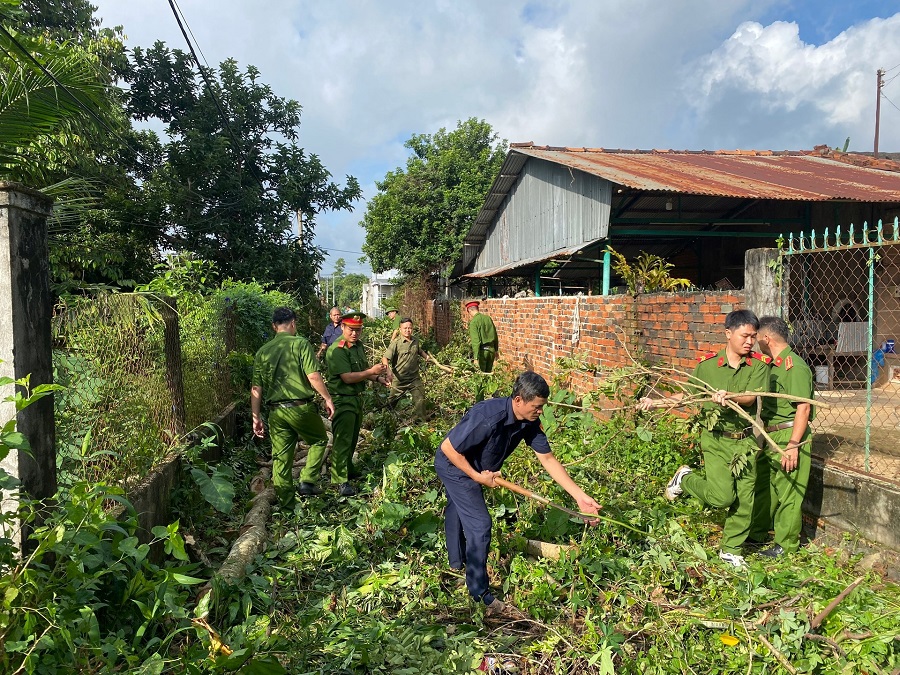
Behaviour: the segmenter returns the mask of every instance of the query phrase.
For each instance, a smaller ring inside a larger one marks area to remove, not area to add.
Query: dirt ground
[[[861,472],[900,485],[900,384],[892,383],[873,390],[872,395],[868,466],[866,462],[865,443],[867,420],[867,392],[863,390],[825,390],[816,392],[816,398],[829,404],[828,408],[820,408],[812,424],[813,437],[812,453],[827,463]]]

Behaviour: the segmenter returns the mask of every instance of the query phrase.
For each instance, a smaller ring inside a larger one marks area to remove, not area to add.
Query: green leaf
[[[638,426],[635,431],[637,436],[642,442],[647,443],[651,443],[653,439],[653,433],[644,426]]]
[[[191,467],[191,474],[200,489],[202,495],[214,508],[223,513],[228,513],[232,510],[235,491],[234,485],[223,473],[214,469],[211,476],[197,467]]]

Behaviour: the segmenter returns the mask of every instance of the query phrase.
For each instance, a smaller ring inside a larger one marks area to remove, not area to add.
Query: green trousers
[[[759,541],[765,540],[770,529],[774,526],[775,536],[773,540],[787,552],[795,552],[799,546],[799,537],[802,526],[802,506],[808,483],[811,463],[809,439],[811,434],[807,431],[800,446],[797,469],[789,473],[781,468],[781,456],[766,446],[758,460],[758,464],[753,515],[750,537]],[[792,429],[784,429],[768,434],[783,449],[791,439]]]
[[[392,406],[406,393],[410,394],[413,402],[415,415],[420,421],[424,421],[426,415],[425,406],[425,389],[424,384],[420,378],[416,377],[413,381],[401,383],[396,377],[391,384],[390,394],[388,403]]]
[[[481,349],[477,355],[477,360],[480,371],[484,373],[491,373],[493,370],[493,366],[497,352],[492,348],[490,349]],[[481,375],[476,379],[475,398],[476,402],[484,401],[485,396],[485,382],[486,376]]]
[[[302,406],[287,408],[272,408],[268,414],[269,433],[271,437],[273,466],[272,471],[274,488],[279,502],[283,507],[289,508],[293,506],[295,499],[292,476],[292,471],[297,440],[301,439],[310,445],[305,468],[301,476],[301,481],[315,482],[324,459],[327,446],[327,436],[324,424],[315,403],[311,402]]]
[[[723,529],[721,549],[725,552],[738,554],[750,531],[756,478],[756,445],[753,437],[737,440],[725,438],[719,434],[703,430],[701,434],[701,447],[703,452],[705,468],[705,479],[693,473],[684,476],[681,485],[684,491],[698,498],[710,507],[728,509]],[[733,455],[745,452],[748,456],[748,464],[737,479],[733,475],[730,466]]]
[[[331,479],[333,484],[340,484],[348,482],[352,466],[352,456],[357,444],[362,421],[362,400],[360,395],[334,395],[333,399],[335,411],[332,421],[333,440],[331,458]]]

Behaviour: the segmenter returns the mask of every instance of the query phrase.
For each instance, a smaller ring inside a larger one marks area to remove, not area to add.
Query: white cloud
[[[758,142],[766,126],[774,131],[773,136],[788,136],[794,139],[794,149],[851,137],[851,148],[871,149],[874,127],[876,68],[900,63],[900,43],[895,39],[900,31],[900,14],[886,19],[872,19],[848,29],[827,43],[818,46],[802,43],[796,23],[775,22],[766,27],[754,22],[743,22],[730,38],[710,54],[698,60],[692,81],[696,82],[691,99],[700,118],[699,128],[712,129],[729,120],[734,124],[728,135]],[[900,143],[896,116],[884,104],[881,148],[896,148]],[[725,113],[739,106],[744,113],[736,118]],[[797,112],[802,113],[803,119],[797,120]]]
[[[821,142],[838,143],[851,134],[854,147],[868,147],[874,116],[874,69],[900,63],[900,16],[861,23],[818,48],[801,42],[795,24],[775,22],[765,27],[758,21],[787,0],[683,0],[677,3],[651,0],[513,0],[485,2],[478,0],[415,0],[369,1],[272,0],[263,4],[234,0],[181,0],[180,5],[211,65],[232,56],[243,66],[254,64],[277,94],[298,100],[303,106],[301,145],[318,156],[340,181],[348,172],[357,176],[370,197],[383,173],[405,162],[403,143],[412,133],[430,133],[472,116],[487,119],[504,139],[559,145],[647,148],[808,147]],[[158,0],[94,0],[107,24],[124,23],[132,45],[149,46],[157,38],[184,50],[183,40],[172,17]],[[324,247],[360,251],[365,233],[357,225],[365,206],[361,202],[353,214],[320,214],[317,240]],[[890,124],[890,106],[883,110],[884,147],[900,147],[896,124]],[[338,253],[348,261],[348,272],[357,255]]]

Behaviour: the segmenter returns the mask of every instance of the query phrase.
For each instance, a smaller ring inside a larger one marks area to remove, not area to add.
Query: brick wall
[[[493,298],[482,301],[481,310],[491,316],[497,326],[501,358],[516,368],[531,368],[548,378],[554,375],[556,360],[561,357],[575,356],[605,368],[615,368],[629,364],[628,349],[634,354],[636,347],[643,351],[643,357],[652,362],[664,362],[684,370],[692,370],[698,353],[720,347],[724,340],[724,317],[729,311],[746,307],[743,291],[695,293],[666,293],[643,295],[636,298],[626,295],[606,296],[556,296],[521,298]],[[595,388],[595,378],[590,372],[573,373],[571,386],[584,391]],[[577,341],[572,340],[577,328]]]

